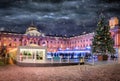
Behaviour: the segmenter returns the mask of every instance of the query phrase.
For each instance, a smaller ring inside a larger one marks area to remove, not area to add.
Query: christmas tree
[[[114,54],[115,52],[115,50],[113,46],[114,46],[114,41],[111,37],[110,31],[109,33],[110,28],[107,24],[106,26],[105,19],[102,15],[97,25],[98,28],[96,30],[92,43],[92,52],[96,54],[103,54],[101,55],[110,54]]]

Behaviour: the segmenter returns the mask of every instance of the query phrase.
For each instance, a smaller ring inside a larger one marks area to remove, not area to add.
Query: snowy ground
[[[69,66],[53,67],[21,67],[14,65],[0,66],[0,81],[120,81],[120,64],[114,64],[110,65],[108,64],[106,65],[97,65],[93,66],[89,65],[83,65]]]

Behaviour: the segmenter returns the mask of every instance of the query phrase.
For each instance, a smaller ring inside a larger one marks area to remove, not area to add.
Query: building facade
[[[46,36],[42,33],[38,32],[36,27],[30,27],[32,26],[28,27],[28,29],[27,29],[25,34],[20,34],[5,32],[0,32],[0,47],[5,46],[7,47],[8,51],[12,49],[17,48],[19,46],[25,46],[31,44],[36,44],[40,46],[45,46],[47,47],[47,51],[50,52],[57,52],[55,51],[60,50],[71,49],[69,50],[78,49],[85,49],[86,47],[91,45],[92,44],[92,40],[94,33],[91,33],[83,35],[72,37],[69,38],[65,37],[60,37]]]
[[[42,33],[40,32],[38,32],[37,27],[36,28],[33,24],[26,30],[25,34],[20,34],[8,32],[2,32],[1,30],[0,35],[0,47],[1,49],[4,45],[6,47],[8,52],[9,52],[9,50],[16,48],[19,46],[25,46],[31,44],[36,44],[40,46],[46,46],[47,48],[47,52],[57,52],[59,50],[65,50],[67,49],[72,50],[76,49],[81,50],[85,49],[90,46],[92,45],[92,41],[94,34],[95,33],[90,33],[78,36],[70,37],[66,37],[46,36]],[[115,48],[118,48],[120,45],[120,32],[119,21],[117,17],[114,17],[109,20],[109,24],[111,28],[110,33],[111,31],[111,35],[115,42]]]

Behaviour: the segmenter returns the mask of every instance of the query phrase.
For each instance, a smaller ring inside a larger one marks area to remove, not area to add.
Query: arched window
[[[32,44],[32,42],[29,43]]]
[[[11,42],[9,45],[10,46],[12,46]]]
[[[13,40],[16,41],[16,38]]]
[[[34,43],[35,44],[36,44],[35,40]]]
[[[51,42],[52,44],[52,41]]]

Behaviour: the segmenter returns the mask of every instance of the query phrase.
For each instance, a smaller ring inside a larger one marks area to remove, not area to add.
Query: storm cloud
[[[119,8],[120,8],[119,0],[113,0],[115,1],[109,0],[68,0],[25,0],[1,0],[0,3],[0,26],[2,30],[18,32],[22,32],[24,33],[26,29],[30,24],[32,21],[38,27],[39,31],[41,31],[46,34],[51,34],[66,35],[70,36],[71,35],[78,35],[83,33],[84,32],[88,32],[86,33],[92,32],[96,29],[96,25],[100,14],[103,13],[106,17],[106,19],[109,19],[111,17],[116,16],[120,18],[120,12]]]

